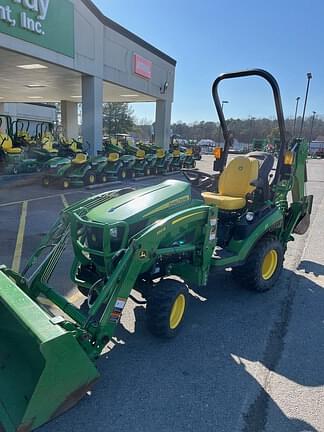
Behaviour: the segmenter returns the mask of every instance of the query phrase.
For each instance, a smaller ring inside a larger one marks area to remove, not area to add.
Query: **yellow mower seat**
[[[180,150],[174,150],[172,154],[174,158],[180,157]]]
[[[75,153],[82,153],[82,150],[78,148],[78,143],[76,141],[70,140],[69,143],[70,149]]]
[[[54,138],[52,134],[48,132],[44,134],[44,135],[42,138],[42,149],[47,151],[50,153],[58,153],[58,150],[53,147],[54,143]]]
[[[156,155],[158,159],[161,159],[165,157],[165,153],[166,154],[164,149],[157,149],[156,151]]]
[[[136,154],[136,158],[140,160],[146,159],[145,158],[145,151],[141,150],[138,150]]]
[[[2,149],[8,154],[20,154],[22,153],[22,149],[19,147],[13,147],[12,139],[6,134],[0,134],[0,145],[2,142]]]
[[[108,161],[113,162],[115,162],[119,160],[119,154],[117,153],[110,153],[108,156]]]
[[[72,160],[72,164],[81,165],[86,163],[88,159],[86,154],[82,153],[78,153],[74,159]]]
[[[252,181],[258,178],[259,165],[257,159],[240,156],[232,160],[225,169],[221,175],[219,181],[219,193],[206,192],[202,193],[204,200],[207,205],[213,205],[222,210],[228,210],[232,211],[241,209],[246,206],[246,195],[254,191],[255,187],[251,185]]]

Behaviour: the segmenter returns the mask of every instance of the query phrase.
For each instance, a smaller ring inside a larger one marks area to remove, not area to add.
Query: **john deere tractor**
[[[38,160],[29,156],[28,149],[20,146],[21,141],[15,139],[15,135],[13,131],[13,124],[10,116],[0,116],[0,163],[1,171],[6,174],[32,173],[41,171],[43,165]],[[7,124],[5,128],[6,132],[1,132],[1,128],[3,123],[3,118],[5,118]]]
[[[56,158],[48,162],[48,166],[49,168],[43,178],[43,186],[48,186],[55,183],[59,184],[62,188],[67,189],[73,186],[77,186],[92,185],[96,183],[97,179],[97,174],[98,164],[105,164],[105,158],[103,157],[91,159],[86,153],[77,153],[74,159],[70,160],[67,158]]]
[[[280,276],[288,241],[294,241],[295,235],[305,233],[309,226],[313,198],[305,194],[307,142],[299,138],[287,143],[278,82],[267,72],[259,69],[220,75],[213,84],[213,95],[225,140],[224,150],[215,161],[214,190],[197,171],[184,171],[196,190],[198,186],[202,193],[199,199],[193,198],[191,185],[185,181],[168,180],[160,184],[139,190],[123,189],[108,192],[80,201],[64,210],[20,275],[4,266],[0,269],[0,388],[0,428],[6,432],[33,430],[74,405],[87,393],[99,375],[94,363],[114,335],[128,299],[138,300],[130,294],[132,290],[140,291],[146,304],[147,325],[152,334],[165,338],[173,338],[183,326],[188,308],[188,286],[205,286],[213,270],[232,269],[232,274],[248,289],[263,293],[273,287]],[[263,152],[253,152],[246,156],[238,156],[227,164],[230,140],[218,93],[218,85],[224,79],[259,75],[271,85],[274,96],[280,130],[280,152],[276,165],[273,156]],[[54,289],[51,278],[69,241],[75,255],[69,275],[85,297],[85,304],[79,309]],[[42,304],[44,298],[58,309],[50,314]],[[208,191],[204,190],[204,184],[209,185]],[[287,200],[291,191],[292,201]]]
[[[158,174],[165,174],[171,171],[171,166],[173,159],[173,157],[171,153],[167,152],[163,149],[161,148],[157,148],[156,153],[157,158],[156,165],[156,170]]]
[[[152,163],[153,167],[151,170],[152,174],[165,174],[169,172],[171,164],[173,160],[172,154],[166,151],[157,145],[140,143],[138,147],[145,151],[146,155],[146,158],[152,157],[153,161]]]
[[[128,135],[124,134],[125,135],[119,134],[118,138],[120,145],[123,147],[125,154],[135,156],[135,163],[133,167],[133,177],[140,176],[148,176],[156,173],[155,165],[156,163],[156,156],[149,153],[147,155],[145,150],[136,146],[133,141]]]
[[[101,182],[105,182],[111,180],[124,180],[127,178],[135,178],[135,172],[134,168],[136,163],[136,156],[127,154],[124,148],[120,143],[118,137],[113,137],[109,136],[104,138],[103,145],[103,152],[101,152],[107,156],[107,164],[102,171]]]

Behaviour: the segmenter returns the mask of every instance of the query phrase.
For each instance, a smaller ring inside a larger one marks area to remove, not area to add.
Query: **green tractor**
[[[103,149],[102,154],[107,155],[107,163],[102,172],[101,178],[101,182],[105,183],[106,181],[117,180],[124,180],[128,178],[135,178],[135,171],[136,157],[132,155],[126,154],[125,149],[121,145],[117,137],[113,137],[109,136],[104,138],[103,145]]]
[[[172,154],[166,151],[160,147],[156,145],[152,144],[147,144],[139,143],[139,147],[146,152],[146,157],[150,157],[148,156],[151,155],[155,158],[153,173],[156,174],[165,174],[169,172],[171,164],[173,160]]]
[[[1,171],[5,174],[14,174],[29,173],[40,172],[42,169],[42,164],[36,159],[28,156],[28,150],[20,146],[20,142],[15,141],[15,136],[13,130],[13,123],[10,116],[0,116],[0,131],[3,122],[3,118],[5,118],[7,123],[6,128],[6,132],[0,132],[0,161]]]
[[[54,158],[47,163],[47,171],[43,178],[42,182],[43,186],[47,187],[51,184],[59,184],[62,188],[67,189],[74,186],[79,187],[93,185],[97,182],[97,179],[101,172],[100,167],[106,165],[106,157],[102,156],[91,158],[85,153],[77,153],[73,159],[65,158]]]
[[[62,134],[64,133],[59,133],[58,136],[58,144],[57,142],[58,156],[61,157],[69,157],[73,159],[75,158],[76,154],[81,153],[83,153],[83,143],[79,140],[74,138],[70,139],[68,139]]]
[[[137,147],[134,143],[134,141],[131,137],[126,134],[117,134],[118,141],[124,150],[125,154],[135,156],[135,163],[133,167],[134,171],[133,177],[148,176],[158,173],[155,166],[157,158],[155,154],[148,153],[142,148]]]
[[[196,190],[197,183],[202,194],[198,200],[192,196],[192,187],[188,182],[171,180],[141,190],[123,189],[108,192],[85,199],[63,210],[58,220],[20,274],[3,266],[0,271],[0,352],[1,366],[0,424],[3,431],[33,430],[73,406],[87,393],[99,375],[94,363],[114,335],[128,298],[146,305],[147,325],[152,334],[164,338],[171,338],[177,335],[183,325],[188,306],[188,286],[206,286],[211,271],[231,269],[234,277],[250,290],[264,292],[273,287],[280,276],[288,241],[293,241],[295,235],[305,233],[309,226],[313,197],[305,195],[307,143],[299,138],[287,143],[278,83],[267,71],[257,70],[225,74],[216,79],[213,88],[213,96],[225,139],[225,146],[214,166],[217,185],[214,190],[204,191],[204,182],[198,183],[190,174],[201,175],[194,170],[185,172]],[[218,93],[218,85],[222,80],[248,76],[263,77],[272,87],[279,121],[281,142],[278,162],[275,166],[273,156],[263,152],[254,152],[246,156],[238,156],[227,164],[230,140]],[[69,275],[85,297],[85,304],[80,309],[52,288],[51,277],[69,241],[75,254]],[[59,310],[50,314],[42,305],[44,298]],[[131,294],[132,289],[140,292],[145,300],[140,302]],[[274,169],[274,175],[269,182],[269,173]],[[291,191],[292,201],[287,199]]]
[[[31,157],[37,159],[38,162],[43,163],[47,162],[52,158],[58,157],[59,151],[57,148],[57,143],[54,137],[53,132],[53,126],[51,123],[41,122],[36,127],[36,133],[35,138],[30,145],[29,149],[29,153]]]
[[[191,148],[186,148],[184,152],[183,167],[184,168],[190,169],[194,169],[196,166],[196,160],[194,156],[193,149]]]
[[[268,140],[266,139],[258,139],[254,138],[252,141],[252,147],[253,151],[259,151],[264,152],[267,150],[268,146]]]
[[[173,159],[173,158],[172,154],[161,148],[158,148],[156,151],[157,160],[156,163],[156,169],[158,174],[162,174],[162,175],[166,174],[171,171],[171,166]]]
[[[157,161],[158,157],[157,156],[157,151],[158,147],[151,144],[140,142],[136,146],[141,150],[145,152],[145,159],[148,163],[150,168],[150,175],[154,175],[158,174]]]
[[[171,137],[170,147],[169,151],[172,157],[171,165],[170,166],[170,171],[181,171],[184,167],[186,156],[180,149],[179,138],[176,134]]]

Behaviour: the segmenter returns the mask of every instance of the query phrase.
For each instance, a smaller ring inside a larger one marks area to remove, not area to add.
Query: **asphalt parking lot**
[[[322,246],[324,217],[324,161],[308,160],[309,175],[308,192],[315,196],[311,230],[290,244],[285,261],[285,268],[279,284],[270,292],[258,295],[241,289],[228,272],[210,278],[207,288],[198,292],[192,292],[186,324],[177,339],[166,342],[153,338],[145,327],[145,309],[129,300],[120,326],[111,348],[98,362],[101,378],[91,394],[69,412],[39,430],[43,432],[88,431],[179,432],[192,431],[257,432],[324,431],[324,251]],[[0,262],[18,270],[22,268],[42,237],[54,222],[59,212],[65,206],[92,194],[108,189],[109,185],[97,190],[73,189],[66,192],[58,189],[45,189],[37,185],[0,189],[0,213],[1,227]],[[60,273],[60,288],[68,297],[77,301],[80,295],[67,279],[68,267]],[[211,158],[206,156],[199,166],[203,171],[210,170]],[[138,188],[164,179],[138,181],[133,185]]]

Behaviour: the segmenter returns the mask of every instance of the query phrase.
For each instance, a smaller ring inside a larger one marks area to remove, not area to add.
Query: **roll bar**
[[[217,111],[225,142],[224,152],[222,154],[220,165],[220,172],[224,169],[226,164],[229,150],[230,140],[229,133],[225,119],[220,98],[218,92],[218,87],[221,81],[234,78],[254,76],[258,76],[266,80],[271,86],[275,103],[280,135],[280,150],[278,158],[278,163],[275,177],[272,183],[277,183],[279,179],[285,152],[287,148],[285,125],[284,117],[279,86],[272,74],[262,69],[252,69],[222,74],[214,81],[212,88],[212,93],[215,105]]]

